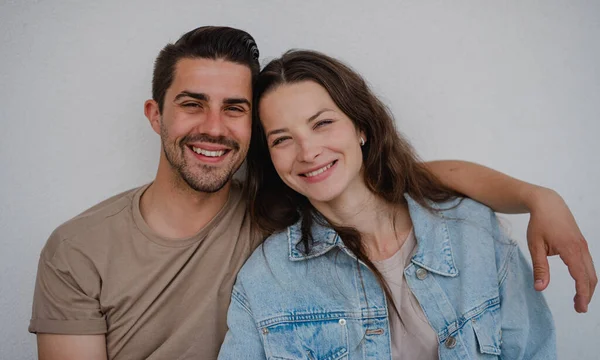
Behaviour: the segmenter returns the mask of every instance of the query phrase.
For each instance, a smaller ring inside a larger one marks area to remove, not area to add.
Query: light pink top
[[[430,360],[438,359],[438,337],[428,322],[423,311],[414,295],[410,290],[404,277],[404,270],[416,250],[416,239],[412,230],[402,246],[391,258],[373,263],[382,274],[390,289],[395,304],[400,314],[399,317],[390,305],[389,307],[390,325],[392,348],[392,356],[393,360],[406,359]]]

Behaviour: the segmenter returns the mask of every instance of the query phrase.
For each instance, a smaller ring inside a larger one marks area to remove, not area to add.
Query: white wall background
[[[89,1],[1,0],[0,7],[0,359],[31,359],[35,357],[35,337],[27,332],[38,255],[48,235],[59,224],[109,195],[150,181],[155,173],[160,144],[143,115],[143,101],[150,97],[151,67],[160,48],[190,29],[207,24],[228,25],[245,29],[256,37],[263,60],[277,56],[290,47],[317,49],[341,58],[363,74],[394,111],[399,125],[425,159],[457,158],[479,162],[529,181],[559,190],[572,209],[596,259],[600,259],[599,189],[600,115],[600,2],[579,0],[467,1],[260,1]],[[558,326],[559,351],[561,359],[593,359],[600,330],[600,294],[593,300],[588,315],[577,315],[572,308],[574,285],[558,257],[552,261],[552,281],[546,293]],[[527,216],[511,217],[514,235],[524,244]]]

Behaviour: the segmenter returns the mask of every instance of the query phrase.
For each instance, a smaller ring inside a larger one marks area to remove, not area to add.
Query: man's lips
[[[195,143],[187,143],[188,146],[191,147],[203,149],[209,151],[232,150],[231,149],[231,147],[222,144],[208,143],[199,143],[193,142]]]
[[[239,143],[229,137],[221,136],[216,137],[210,136],[206,134],[196,134],[192,135],[187,135],[181,139],[181,144],[184,144],[189,147],[195,147],[210,151],[229,150],[234,150],[238,151],[240,147]]]
[[[224,147],[212,145],[213,146],[207,146],[203,144],[202,146],[188,145],[188,146],[195,154],[211,158],[217,158],[221,157],[225,155],[232,150]]]

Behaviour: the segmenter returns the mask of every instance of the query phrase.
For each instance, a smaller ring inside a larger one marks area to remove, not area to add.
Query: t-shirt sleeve
[[[58,231],[54,231],[40,255],[35,286],[31,320],[28,331],[34,333],[44,333],[78,335],[105,334],[107,330],[105,317],[101,310],[100,300],[101,278],[94,264],[81,248],[73,245],[67,240],[61,238]]]

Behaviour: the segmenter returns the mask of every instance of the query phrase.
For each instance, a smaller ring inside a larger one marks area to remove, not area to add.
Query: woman
[[[502,233],[492,210],[469,199],[460,199],[420,164],[408,143],[396,133],[393,120],[383,105],[370,91],[360,76],[336,60],[319,53],[307,51],[292,51],[268,64],[259,76],[256,94],[260,121],[255,123],[253,144],[247,160],[253,217],[262,229],[274,234],[251,256],[238,275],[228,315],[229,329],[219,359],[484,359],[500,357],[510,359],[551,359],[556,357],[554,324],[543,296],[530,286],[531,271],[517,245]]]

